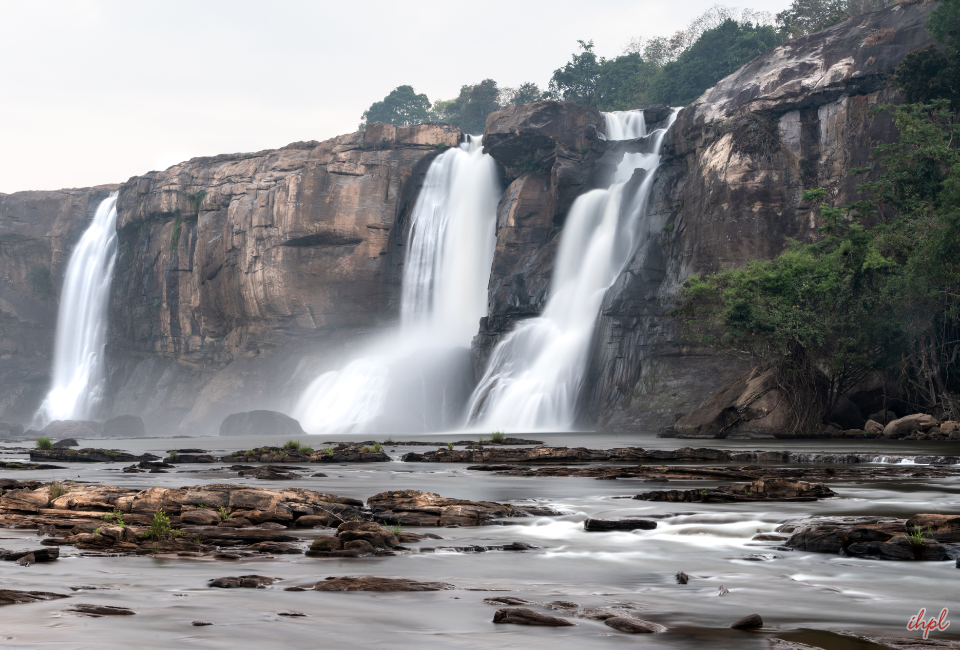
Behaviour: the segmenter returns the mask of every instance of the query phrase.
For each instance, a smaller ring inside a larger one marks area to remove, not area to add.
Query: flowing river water
[[[837,515],[889,515],[905,517],[922,512],[956,512],[960,507],[960,479],[830,482],[838,497],[813,502],[710,504],[653,503],[626,498],[661,486],[636,479],[534,478],[468,470],[464,464],[398,462],[403,453],[436,447],[385,446],[390,463],[306,466],[305,478],[280,482],[239,477],[225,465],[182,465],[166,474],[123,474],[120,463],[74,463],[62,471],[5,471],[4,478],[87,481],[138,488],[229,483],[271,488],[293,486],[362,499],[387,490],[420,488],[446,497],[553,506],[568,515],[504,520],[507,525],[457,528],[407,528],[411,531],[437,533],[445,539],[408,544],[414,552],[393,557],[319,558],[291,555],[227,561],[173,556],[88,556],[66,545],[58,561],[23,567],[13,562],[0,562],[3,588],[70,593],[71,599],[5,606],[0,647],[113,648],[361,647],[366,648],[620,648],[767,648],[775,636],[825,648],[879,647],[834,634],[840,630],[872,635],[908,635],[904,625],[923,606],[930,612],[955,606],[957,570],[952,562],[888,562],[778,549],[750,538],[792,518]],[[575,618],[576,627],[552,628],[492,624],[495,607],[481,601],[494,596],[512,596],[534,601],[573,601],[584,607],[633,606],[635,616],[666,625],[667,633],[629,636],[593,620]],[[724,441],[708,441],[711,446],[729,449],[788,449],[794,451],[874,452],[883,455],[956,453],[951,444],[868,441]],[[283,589],[345,574],[451,582],[455,591],[412,593],[355,593],[289,592]],[[122,439],[108,443],[134,454],[195,446],[218,453],[277,443],[260,438]],[[676,449],[685,442],[635,434],[569,433],[535,435],[550,445]],[[657,518],[658,529],[628,532],[584,532],[585,518]],[[266,589],[211,589],[206,583],[214,577],[255,574],[283,579]],[[71,602],[124,606],[136,610],[136,616],[84,618],[62,613]],[[541,547],[523,552],[417,552],[420,547],[504,544],[516,541]],[[0,547],[13,550],[39,547],[34,530],[1,529]],[[763,616],[764,630],[749,633],[727,629],[727,625],[752,612]],[[714,481],[670,480],[669,489],[700,489],[720,484]],[[330,530],[293,530],[306,542]],[[0,460],[26,458],[8,444]],[[462,440],[462,432],[435,436],[438,441]],[[678,570],[691,576],[687,585],[676,584]],[[960,638],[950,630],[933,634],[937,638]],[[291,609],[307,615],[293,618],[278,615]],[[212,627],[192,627],[193,620],[212,621]],[[104,441],[80,441],[82,446],[102,445]]]

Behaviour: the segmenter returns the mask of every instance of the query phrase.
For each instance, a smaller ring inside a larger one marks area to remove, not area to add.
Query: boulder
[[[50,501],[48,490],[41,488],[32,491],[27,489],[13,490],[4,493],[0,499],[0,508],[7,510],[13,510],[25,512],[38,512],[42,508],[46,508]]]
[[[102,424],[96,421],[62,420],[55,420],[50,423],[42,430],[42,434],[47,437],[58,439],[70,437],[71,438],[90,438],[99,437],[102,432]]]
[[[128,608],[114,606],[91,604],[76,604],[66,610],[66,611],[79,614],[90,617],[119,616],[135,615],[136,612]]]
[[[792,419],[788,403],[777,386],[773,369],[762,373],[754,369],[723,387],[713,392],[691,413],[680,418],[673,426],[677,438],[771,438],[788,430]]]
[[[632,633],[660,633],[668,631],[665,626],[651,622],[630,617],[620,616],[604,619],[604,624],[615,629],[625,632]]]
[[[884,426],[897,419],[897,415],[891,410],[886,410],[873,413],[868,417],[868,420],[872,420],[877,422]]]
[[[494,616],[493,622],[497,624],[515,624],[537,626],[551,626],[555,627],[564,626],[572,626],[576,624],[566,619],[551,616],[539,613],[527,608],[504,608],[497,611]]]
[[[102,427],[102,435],[106,437],[129,438],[144,437],[146,434],[144,423],[140,417],[132,415],[119,415],[105,421]]]
[[[306,435],[298,421],[282,413],[265,410],[255,410],[250,412],[235,413],[226,417],[220,425],[219,436],[302,436]]]
[[[214,579],[210,581],[209,586],[212,588],[263,588],[281,579],[257,575],[243,575],[245,576],[227,577]]]
[[[0,605],[27,603],[50,600],[69,597],[67,595],[50,592],[30,591],[21,591],[4,589],[0,589]]]
[[[399,541],[393,533],[377,523],[373,522],[348,521],[339,525],[336,535],[344,542],[344,548],[349,548],[347,544],[352,541],[361,540],[365,541],[377,549],[389,549],[399,545]]]
[[[79,445],[76,439],[72,438],[65,438],[53,443],[52,447],[55,449],[67,449],[71,447],[78,447]]]
[[[4,421],[0,421],[0,437],[13,438],[21,437],[25,433],[22,425]]]
[[[181,512],[180,520],[182,524],[187,525],[212,526],[216,525],[221,522],[221,517],[219,511],[207,508],[200,508]]]
[[[0,551],[0,560],[7,561],[17,561],[29,555],[33,557],[32,562],[50,562],[58,559],[60,553],[58,547],[46,547],[40,549],[28,551]]]
[[[951,434],[960,432],[960,422],[951,420],[940,423],[940,429],[942,433]]]
[[[763,627],[763,622],[761,616],[757,614],[751,614],[742,618],[730,625],[730,628],[735,629],[757,629]]]
[[[832,417],[832,421],[840,426],[840,428],[845,430],[854,429],[864,429],[865,420],[859,408],[847,397],[841,396],[838,401]]]
[[[884,429],[884,425],[872,419],[866,421],[864,425],[864,431],[867,433],[877,435],[882,434]]]
[[[937,422],[933,416],[926,414],[913,414],[893,421],[886,425],[883,430],[883,436],[886,438],[901,438],[918,431],[925,431],[935,426]]]

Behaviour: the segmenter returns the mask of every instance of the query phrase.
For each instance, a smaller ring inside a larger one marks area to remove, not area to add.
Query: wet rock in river
[[[437,494],[418,490],[399,490],[381,493],[368,498],[367,503],[373,512],[373,518],[378,522],[408,526],[446,526],[450,525],[475,526],[491,519],[510,516],[510,511],[505,505],[492,502],[479,502],[441,497]]]
[[[212,626],[213,624],[214,623],[210,621],[196,620],[192,622],[192,626]]]
[[[35,563],[35,558],[33,553],[29,553],[17,560],[17,564],[23,566],[28,567]]]
[[[649,501],[722,503],[727,502],[754,501],[812,501],[837,495],[823,484],[781,479],[761,479],[748,484],[739,484],[710,489],[680,491],[676,490],[654,491],[637,495],[636,499]]]
[[[927,537],[940,542],[960,542],[960,515],[922,514],[917,514],[907,520],[906,526],[909,531],[920,530]]]
[[[277,613],[277,615],[285,617],[304,617],[308,616],[305,613],[297,611],[282,611]]]
[[[730,628],[735,629],[757,629],[763,627],[763,622],[761,616],[757,614],[751,614],[742,618],[730,625]]]
[[[71,447],[75,447],[80,446],[76,439],[72,438],[65,438],[60,440],[52,444],[53,449],[66,449]]]
[[[615,520],[597,519],[591,519],[589,518],[584,521],[584,530],[591,532],[618,531],[643,530],[651,530],[657,528],[657,522],[652,520],[640,519],[619,519]]]
[[[50,600],[69,597],[67,595],[50,592],[34,591],[22,591],[16,590],[0,589],[0,605],[5,605],[27,603]]]
[[[316,539],[307,555],[313,557],[339,556],[354,557],[367,556],[399,546],[399,541],[393,532],[374,522],[351,521],[342,523],[333,537],[324,536]]]
[[[624,632],[633,633],[660,633],[668,631],[665,626],[651,622],[633,618],[620,616],[609,618],[604,621],[605,625]]]
[[[526,600],[521,598],[503,596],[501,597],[497,597],[487,598],[482,601],[484,604],[500,606],[505,605],[516,606],[514,605],[533,604],[533,601]]]
[[[551,626],[555,627],[564,626],[572,626],[576,624],[566,619],[547,615],[539,613],[527,608],[505,608],[497,611],[494,616],[493,622],[497,624],[516,624],[536,626]]]
[[[46,548],[26,551],[8,551],[0,549],[0,560],[7,561],[17,561],[29,555],[33,556],[33,562],[47,562],[57,560],[60,552],[58,547],[44,547]]]
[[[367,576],[363,577],[331,577],[319,582],[312,588],[317,591],[360,591],[383,592],[437,591],[455,589],[454,585],[441,582],[422,582],[406,579],[383,578]]]
[[[247,575],[243,576],[217,578],[210,581],[209,586],[213,588],[263,588],[281,579],[257,575]]]
[[[683,585],[688,584],[689,577],[684,571],[679,571],[676,576],[677,583]]]
[[[927,537],[915,527],[908,530],[907,521],[900,519],[873,517],[833,517],[796,524],[783,524],[777,531],[794,533],[783,545],[798,550],[828,553],[841,553],[853,556],[887,560],[943,561],[950,557],[948,549],[932,537]]]
[[[76,604],[64,611],[78,614],[89,617],[118,616],[136,615],[136,611],[124,607],[90,604]]]
[[[222,518],[219,512],[209,508],[198,508],[193,510],[185,511],[181,512],[181,524],[186,525],[209,526],[214,526],[220,523]]]

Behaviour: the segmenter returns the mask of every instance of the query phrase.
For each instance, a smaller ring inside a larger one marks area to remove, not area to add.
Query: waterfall
[[[548,300],[541,316],[520,322],[494,349],[487,370],[470,398],[468,419],[487,428],[518,430],[568,430],[573,427],[576,404],[586,366],[594,327],[605,293],[625,267],[637,246],[645,215],[646,203],[660,158],[659,152],[667,129],[659,129],[650,135],[644,148],[653,153],[625,153],[609,189],[590,191],[578,197],[571,207],[561,234]],[[642,110],[604,114],[607,140],[634,140],[647,136]],[[673,124],[674,112],[667,126]]]
[[[105,363],[104,352],[108,302],[117,252],[116,207],[118,193],[114,192],[99,205],[92,221],[71,254],[66,272],[58,314],[52,382],[51,388],[34,419],[34,426],[42,427],[54,420],[87,420],[95,418],[106,394]]]
[[[293,413],[309,433],[361,432],[376,429],[423,431],[447,428],[458,424],[473,381],[468,347],[486,310],[488,281],[495,245],[496,210],[501,188],[494,159],[482,153],[481,138],[472,135],[465,143],[438,156],[429,168],[412,213],[402,283],[400,328],[372,343],[341,369],[327,372],[314,379],[300,397]]]

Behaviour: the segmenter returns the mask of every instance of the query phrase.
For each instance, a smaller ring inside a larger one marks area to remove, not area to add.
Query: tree
[[[364,123],[379,122],[404,126],[429,121],[431,104],[426,94],[416,94],[412,86],[402,85],[394,89],[381,101],[373,103],[368,110],[364,112],[362,118]]]
[[[817,32],[856,16],[879,10],[895,2],[895,0],[794,0],[789,8],[777,14],[776,21],[781,30],[790,38],[801,36]]]
[[[595,106],[598,80],[600,76],[602,60],[593,52],[594,44],[592,40],[587,42],[577,40],[582,52],[573,54],[570,61],[563,67],[555,70],[548,86],[551,94],[555,98],[591,106]]]
[[[439,101],[434,104],[433,111],[435,119],[460,127],[464,132],[472,134],[481,134],[484,129],[486,119],[489,114],[500,109],[499,97],[500,93],[495,80],[486,79],[477,84],[462,86],[458,97],[453,100]]]
[[[945,99],[950,100],[954,109],[960,108],[960,0],[948,0],[935,9],[931,14],[927,27],[941,46],[932,45],[924,49],[908,53],[899,64],[893,76],[894,83],[898,86],[905,101],[909,103],[928,103],[937,99]]]
[[[640,108],[649,104],[648,97],[649,87],[660,71],[659,67],[651,63],[645,62],[639,54],[629,53],[609,60],[601,59],[601,71],[596,83],[594,101],[597,108],[604,111],[628,110]]]
[[[516,106],[532,102],[540,101],[547,98],[547,94],[541,91],[536,83],[526,82],[515,88],[505,87],[500,90],[500,104],[503,106]]]
[[[782,43],[782,37],[772,26],[762,25],[754,26],[751,22],[740,23],[728,18],[717,27],[705,31],[691,47],[683,52],[677,59],[664,65],[652,86],[650,95],[653,101],[674,106],[689,104],[717,82],[764,52]]]

